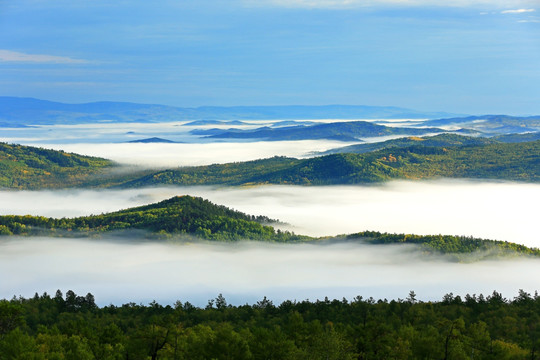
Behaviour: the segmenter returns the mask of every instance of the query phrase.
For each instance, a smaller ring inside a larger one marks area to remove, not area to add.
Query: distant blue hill
[[[540,131],[540,116],[533,116],[521,117],[505,115],[483,115],[481,116],[475,116],[439,119],[427,121],[422,125],[431,126],[457,126],[481,132],[487,135],[516,134],[525,133],[531,133]]]
[[[182,125],[185,126],[199,126],[218,125],[246,125],[246,123],[242,121],[234,120],[229,121],[215,120],[194,120],[196,121],[192,121]]]
[[[340,105],[306,106],[299,105],[283,106],[242,106],[224,107],[206,106],[194,108],[187,108],[153,104],[143,104],[124,102],[96,102],[80,104],[69,104],[29,98],[9,97],[0,97],[0,123],[24,125],[33,124],[64,124],[91,123],[100,121],[123,122],[151,122],[209,120],[260,120],[281,119],[285,120],[318,119],[361,119],[365,118],[396,119],[404,118],[411,119],[429,119],[457,117],[462,115],[442,112],[428,112],[396,107],[352,105]]]
[[[214,139],[232,139],[276,141],[291,140],[315,140],[322,139],[342,141],[357,141],[362,137],[374,137],[394,135],[420,135],[441,133],[445,131],[438,128],[420,128],[390,127],[376,124],[364,121],[351,121],[349,122],[339,122],[318,124],[305,126],[301,125],[275,128],[265,127],[250,130],[232,129],[222,130],[224,129],[194,130],[190,132],[192,134]]]
[[[141,139],[129,141],[127,142],[131,143],[179,143],[174,141],[157,137],[154,137],[150,138]]]

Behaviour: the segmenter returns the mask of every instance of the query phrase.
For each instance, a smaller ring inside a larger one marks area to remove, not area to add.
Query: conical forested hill
[[[201,198],[189,196],[178,196],[153,204],[105,214],[72,218],[64,218],[60,219],[25,215],[21,216],[14,215],[0,216],[0,234],[9,235],[52,235],[63,236],[67,234],[80,235],[91,235],[113,231],[130,230],[142,230],[155,235],[191,235],[204,239],[225,241],[240,240],[244,239],[251,240],[286,241],[307,238],[298,236],[285,232],[275,231],[273,227],[264,224],[272,221],[266,217],[261,216],[257,217],[248,215],[210,202]]]

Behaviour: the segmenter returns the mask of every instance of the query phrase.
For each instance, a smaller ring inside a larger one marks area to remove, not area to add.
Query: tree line
[[[520,290],[516,297],[509,300],[495,290],[490,296],[478,295],[455,296],[451,293],[445,295],[441,301],[419,301],[412,290],[405,299],[392,300],[357,297],[352,300],[340,300],[292,301],[288,300],[276,305],[266,297],[252,305],[231,306],[221,294],[209,301],[205,307],[198,307],[186,302],[177,301],[174,305],[161,305],[154,301],[147,305],[131,303],[99,307],[91,293],[81,297],[70,290],[64,295],[59,289],[54,296],[44,293],[31,298],[15,297],[10,300],[0,300],[0,358],[5,359],[201,359],[445,359],[538,359],[540,346],[540,296]]]

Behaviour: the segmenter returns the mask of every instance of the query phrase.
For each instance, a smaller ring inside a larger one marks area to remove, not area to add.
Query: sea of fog
[[[266,296],[277,304],[285,300],[304,300],[353,298],[357,296],[392,299],[405,298],[413,289],[421,300],[438,300],[451,291],[454,295],[477,294],[491,294],[494,289],[511,298],[516,296],[519,288],[531,293],[538,289],[537,273],[539,260],[504,260],[473,263],[454,263],[441,259],[423,260],[408,246],[372,246],[350,243],[339,243],[330,245],[246,243],[226,244],[183,244],[136,242],[115,239],[91,240],[47,238],[24,238],[12,237],[7,240],[0,240],[0,298],[18,296],[31,297],[36,292],[53,294],[58,288],[64,292],[70,289],[81,295],[91,292],[99,305],[115,304],[119,305],[127,302],[146,303],[155,300],[162,304],[173,304],[176,300],[187,301],[202,307],[221,292],[231,304],[252,304]]]
[[[202,136],[192,135],[190,130],[218,128],[227,129],[232,127],[246,130],[266,126],[273,126],[282,120],[262,121],[246,121],[241,125],[208,125],[186,126],[187,122],[151,123],[109,123],[66,125],[48,125],[25,128],[3,128],[0,137],[0,141],[35,146],[87,155],[107,158],[122,164],[155,168],[204,165],[210,164],[252,160],[277,156],[286,156],[300,158],[315,156],[319,152],[359,143],[324,140],[270,141],[238,141],[207,139]],[[130,143],[130,141],[145,139],[154,137],[178,142],[180,143]],[[389,123],[385,120],[362,119],[366,121],[389,124],[416,125],[416,122],[405,119]],[[406,135],[363,138],[362,142],[377,142],[402,137]],[[316,120],[296,121],[299,125],[303,123],[349,121],[355,120],[327,119],[329,120]]]
[[[0,191],[0,214],[26,214],[56,217],[70,217],[94,214],[99,214],[160,201],[176,195],[190,195],[203,197],[217,204],[224,205],[249,214],[268,216],[286,223],[280,227],[302,234],[316,236],[335,235],[370,230],[402,233],[463,235],[490,239],[510,241],[534,247],[540,247],[537,205],[540,201],[540,184],[454,180],[435,180],[431,181],[394,181],[382,185],[364,186],[334,186],[318,187],[273,185],[250,187],[169,187],[120,190],[5,191]]]
[[[411,289],[423,300],[440,299],[444,294],[489,293],[496,289],[510,298],[520,289],[532,292],[540,287],[536,277],[540,263],[535,260],[510,260],[469,264],[455,264],[442,259],[420,260],[409,247],[369,247],[356,244],[310,245],[282,245],[255,243],[225,244],[190,244],[148,243],[135,238],[98,240],[0,237],[0,298],[61,290],[71,289],[80,294],[93,293],[99,304],[156,301],[173,304],[177,299],[201,305],[221,292],[232,303],[253,303],[265,296],[275,301],[346,297],[405,298]],[[540,248],[537,205],[540,201],[540,184],[454,180],[417,181],[396,181],[381,185],[309,187],[292,186],[224,187],[170,187],[115,190],[0,191],[0,214],[27,214],[57,217],[70,217],[103,213],[156,202],[177,195],[194,195],[251,214],[267,216],[285,222],[280,227],[301,234],[321,236],[351,233],[367,230],[402,233],[463,235],[510,241]],[[124,164],[152,167],[167,167],[243,161],[278,155],[300,157],[350,144],[332,141],[243,142],[209,143],[193,137],[182,123],[160,124],[109,124],[39,127],[23,129],[3,129],[0,141],[42,146],[72,152],[105,157]],[[184,144],[131,144],[126,141],[154,136],[179,141],[191,141]],[[371,138],[364,141],[382,141],[388,138]]]

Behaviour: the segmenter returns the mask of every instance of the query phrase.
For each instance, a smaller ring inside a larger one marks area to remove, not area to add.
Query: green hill
[[[273,227],[263,224],[273,221],[263,216],[258,217],[252,216],[217,205],[203,199],[189,196],[176,197],[153,204],[100,215],[58,219],[26,215],[22,216],[12,215],[0,216],[0,234],[11,235],[87,236],[101,234],[113,231],[142,230],[154,235],[164,236],[175,235],[192,235],[203,239],[224,241],[241,240],[291,241],[306,238],[288,233],[275,231]]]
[[[519,244],[502,241],[488,240],[464,236],[442,235],[393,234],[370,231],[362,232],[343,236],[349,240],[360,240],[368,244],[376,245],[395,244],[412,244],[419,245],[424,253],[431,254],[443,254],[452,255],[452,259],[460,261],[472,261],[486,258],[519,254],[523,255],[540,256],[540,250],[536,248],[530,248]],[[475,252],[475,256],[471,258],[467,256]]]
[[[127,209],[105,214],[70,218],[53,218],[25,215],[8,215],[0,216],[0,235],[79,237],[96,237],[109,234],[123,235],[127,231],[130,239],[140,238],[177,239],[225,241],[253,240],[275,242],[316,242],[355,241],[371,245],[390,244],[418,244],[422,252],[428,254],[442,254],[451,255],[450,260],[467,261],[510,255],[521,255],[540,256],[540,251],[521,245],[499,241],[485,240],[468,237],[444,235],[431,235],[423,236],[408,234],[391,234],[367,231],[354,234],[329,237],[315,238],[277,230],[269,224],[277,222],[264,216],[255,216],[242,213],[197,197],[185,196],[179,196],[153,204]],[[130,231],[140,231],[144,234],[135,235]],[[475,253],[473,259],[468,255]]]
[[[521,142],[537,140],[538,139],[533,139],[521,141],[497,141],[491,138],[466,136],[455,134],[446,133],[427,137],[407,137],[379,142],[358,144],[328,150],[319,154],[324,155],[340,153],[364,153],[383,149],[408,147],[412,146],[443,147],[468,146],[474,146],[490,144],[501,142]]]
[[[30,189],[51,188],[58,188],[79,185],[104,172],[114,164],[110,161],[105,159],[80,155],[35,147],[0,143],[0,188]]]
[[[536,182],[540,181],[540,141],[519,143],[498,143],[479,146],[443,147],[413,146],[402,148],[384,149],[363,154],[335,154],[302,160],[282,157],[245,162],[183,168],[161,171],[133,180],[126,182],[121,186],[134,187],[169,184],[174,185],[193,185],[216,184],[229,185],[270,184],[324,185],[373,183],[399,179],[465,178],[486,179],[498,179],[518,181]]]
[[[136,187],[166,185],[232,185],[275,184],[320,185],[377,183],[397,179],[465,178],[540,182],[540,140],[520,143],[489,143],[479,146],[476,138],[469,139],[455,135],[446,134],[424,140],[409,138],[403,141],[419,145],[403,147],[391,147],[365,153],[340,153],[306,159],[279,157],[243,162],[161,170],[139,170],[131,172],[114,172],[114,162],[104,159],[33,147],[0,143],[0,187],[16,189],[32,189],[77,187]],[[472,146],[450,146],[450,144],[472,144]],[[440,146],[424,146],[428,144]]]

